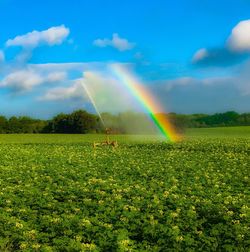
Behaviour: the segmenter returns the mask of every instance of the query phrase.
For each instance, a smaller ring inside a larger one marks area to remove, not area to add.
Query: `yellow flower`
[[[197,231],[197,233],[199,236],[202,235],[203,232],[200,230],[201,231]]]
[[[247,216],[247,214],[243,213],[244,214],[240,214],[240,218],[243,218]]]
[[[60,218],[52,218],[51,221],[53,223],[59,223],[60,222]]]
[[[184,240],[185,239],[181,236],[177,236],[176,239],[177,243],[179,240],[180,242]]]
[[[175,218],[178,217],[179,214],[176,212],[172,212],[171,215],[171,217]]]
[[[235,213],[233,211],[229,211],[226,213],[230,216],[231,216]]]
[[[84,226],[90,226],[91,224],[91,222],[87,219],[82,219],[81,223],[83,227]]]
[[[40,244],[36,243],[37,244],[33,244],[32,247],[32,248],[37,249],[38,249],[42,246]]]
[[[96,245],[91,243],[82,243],[81,245],[84,250],[83,250],[84,252],[86,248],[89,252],[89,250],[92,251],[96,249]]]
[[[82,237],[80,235],[76,235],[78,236],[75,236],[75,240],[77,241],[81,241],[82,239]]]
[[[23,243],[20,244],[20,249],[26,249],[28,245],[28,244],[23,242]]]
[[[23,228],[23,224],[22,224],[18,222],[16,222],[15,226],[18,228],[22,229]]]
[[[27,232],[26,231],[27,236],[32,239],[35,239],[36,235],[36,230],[32,230]]]

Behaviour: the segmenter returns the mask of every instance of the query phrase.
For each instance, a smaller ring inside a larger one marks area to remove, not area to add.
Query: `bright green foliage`
[[[93,149],[91,143],[99,135],[84,137],[76,136],[70,141],[71,136],[46,136],[49,141],[38,135],[34,139],[29,135],[15,142],[13,138],[8,144],[8,136],[2,136],[5,142],[0,145],[0,251],[14,251],[18,250],[29,251],[246,251],[250,249],[249,237],[250,199],[249,195],[250,141],[246,139],[208,139],[192,140],[174,144],[155,142],[148,143],[128,141],[120,137],[119,147],[115,149],[104,147]]]

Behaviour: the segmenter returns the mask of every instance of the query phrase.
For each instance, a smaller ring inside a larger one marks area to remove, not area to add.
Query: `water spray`
[[[100,72],[85,72],[83,82],[82,80],[82,85],[100,119],[106,134],[106,144],[109,145],[110,141],[109,137],[110,137],[107,127],[111,126],[106,118],[102,116],[100,112],[104,110],[107,112],[116,112],[120,110],[135,108],[143,111],[150,115],[150,119],[147,123],[143,118],[143,123],[140,124],[141,129],[148,127],[156,132],[160,133],[165,137],[166,141],[177,141],[179,137],[169,118],[161,112],[165,110],[164,109],[156,98],[151,93],[149,89],[130,71],[122,64],[110,64],[107,71],[99,73]],[[133,128],[134,126],[137,128],[139,124],[127,124],[130,122],[120,120],[124,125],[125,129]],[[112,118],[110,123],[113,123]]]
[[[93,106],[100,119],[102,124],[105,129],[106,139],[106,141],[100,142],[95,142],[93,143],[93,147],[96,148],[98,146],[103,146],[107,145],[108,146],[112,146],[114,148],[118,146],[118,145],[117,141],[110,141],[109,135],[112,133],[112,129],[110,128],[105,127],[105,124],[100,112],[98,109],[96,104],[90,92],[84,82],[85,81],[82,81],[82,85],[84,89],[87,94],[89,99]]]
[[[99,111],[92,96],[84,82],[85,81],[82,81],[82,85],[84,89],[87,94],[89,99],[93,106],[95,110],[98,115],[103,126],[105,129],[105,124],[100,112]]]

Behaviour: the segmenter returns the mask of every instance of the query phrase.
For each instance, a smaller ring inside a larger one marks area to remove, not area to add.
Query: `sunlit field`
[[[249,237],[250,198],[249,193],[250,156],[250,127],[234,127],[230,128],[191,129],[186,132],[184,141],[176,143],[165,143],[163,139],[150,136],[136,136],[114,135],[109,138],[118,141],[118,148],[104,146],[93,149],[92,142],[105,140],[105,135],[0,135],[0,251],[175,251],[246,251],[250,250]]]

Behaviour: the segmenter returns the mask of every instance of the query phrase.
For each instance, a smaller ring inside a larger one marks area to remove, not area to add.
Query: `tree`
[[[7,132],[7,128],[8,120],[7,121],[6,117],[2,116],[0,116],[0,133],[6,133]]]
[[[246,113],[239,115],[239,116],[237,120],[237,124],[240,125],[250,125],[250,113]]]
[[[52,119],[51,124],[51,132],[54,133],[70,133],[69,124],[69,115],[62,113],[60,113]]]
[[[47,127],[46,127],[45,131],[49,132],[58,133],[80,133],[96,132],[97,124],[98,120],[96,116],[88,113],[88,112],[82,110],[78,110],[70,114],[64,114],[62,113],[53,118],[51,122],[49,122]]]
[[[98,119],[95,115],[89,113],[83,110],[78,110],[69,115],[69,126],[71,130],[71,133],[83,133],[83,134],[91,132],[96,132],[96,130]]]

